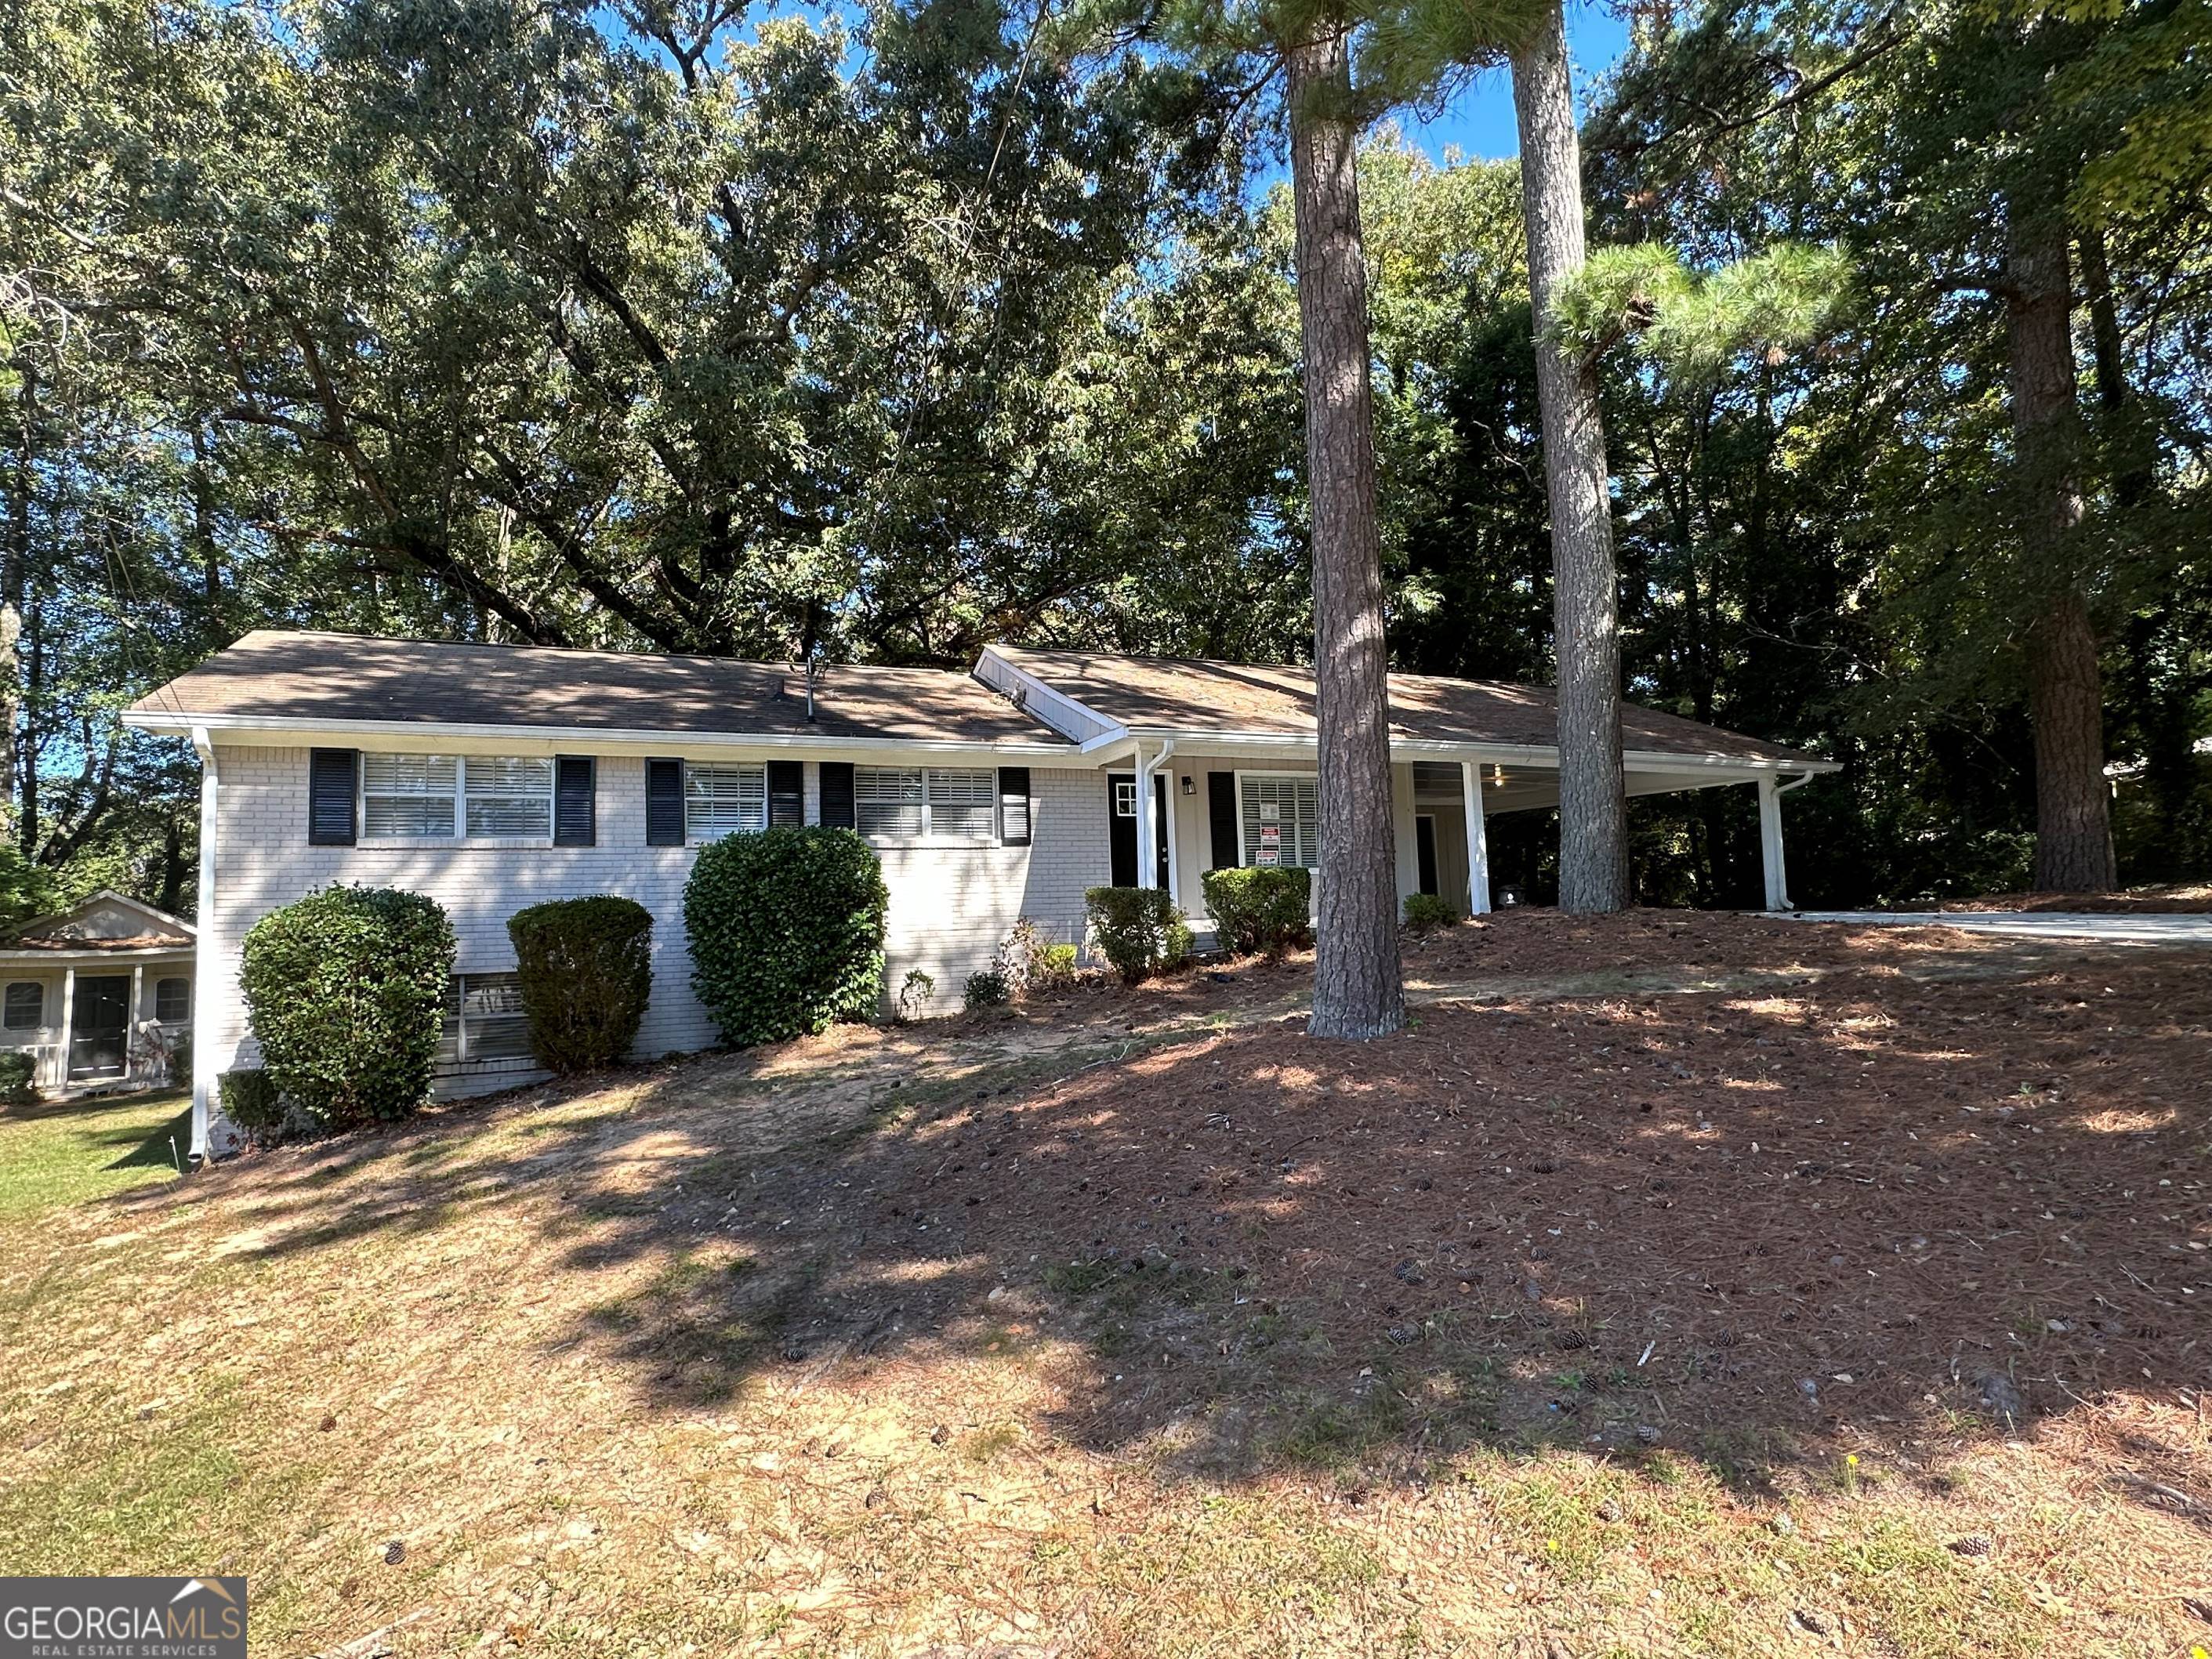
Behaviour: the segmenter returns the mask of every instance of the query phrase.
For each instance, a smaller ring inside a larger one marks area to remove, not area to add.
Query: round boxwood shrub
[[[510,918],[507,927],[517,956],[520,991],[535,1054],[542,1065],[556,1073],[571,1074],[616,1065],[630,1050],[649,1000],[651,915],[630,898],[602,895],[555,901],[526,908]]]
[[[237,1127],[258,1138],[267,1139],[281,1126],[285,1115],[283,1102],[266,1070],[242,1069],[222,1073],[218,1082],[218,1098],[222,1113]]]
[[[1204,872],[1200,878],[1205,903],[1223,949],[1234,955],[1279,954],[1313,944],[1310,915],[1310,872],[1303,867],[1224,867]]]
[[[1090,929],[1101,953],[1126,984],[1134,985],[1159,974],[1176,972],[1188,965],[1193,955],[1193,935],[1171,896],[1164,890],[1101,886],[1086,890],[1085,898]]]
[[[869,1018],[877,1012],[883,993],[884,921],[889,900],[878,859],[858,834],[845,829],[782,826],[726,836],[701,849],[684,891],[684,913],[694,964],[693,988],[731,1044],[746,1046],[822,1032],[837,1020]]]
[[[306,1118],[327,1129],[404,1117],[428,1097],[455,952],[454,933],[443,908],[425,896],[396,890],[333,885],[266,915],[246,932],[240,977],[270,1085]]]

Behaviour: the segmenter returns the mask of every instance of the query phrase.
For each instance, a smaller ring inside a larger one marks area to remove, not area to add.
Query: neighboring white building
[[[170,1054],[190,1028],[198,945],[192,924],[120,894],[102,890],[66,912],[23,923],[0,947],[0,1049],[27,1051],[34,1057],[33,1085],[45,1093],[64,1093],[156,1085],[167,1082]]]
[[[1317,864],[1312,674],[1297,668],[988,647],[973,672],[852,665],[817,671],[714,659],[453,644],[258,631],[136,704],[125,718],[138,728],[191,738],[204,762],[193,1151],[205,1152],[208,1084],[254,1054],[237,987],[239,939],[262,915],[331,882],[397,886],[428,894],[452,915],[459,943],[440,1091],[465,1093],[520,1081],[532,1072],[505,921],[526,904],[602,891],[635,898],[653,914],[654,988],[636,1051],[649,1055],[710,1047],[718,1034],[691,992],[680,900],[697,845],[781,822],[849,825],[878,850],[889,892],[887,993],[916,968],[935,977],[939,1007],[957,1006],[965,975],[985,964],[1019,917],[1080,945],[1091,885],[1164,885],[1201,921],[1200,873],[1227,864]],[[1443,891],[1477,911],[1489,908],[1484,816],[1557,803],[1553,694],[1539,688],[1396,675],[1390,684],[1401,892]],[[1625,721],[1626,786],[1634,794],[1743,783],[1759,790],[1771,907],[1784,908],[1778,793],[1832,763],[1665,714],[1631,708]]]

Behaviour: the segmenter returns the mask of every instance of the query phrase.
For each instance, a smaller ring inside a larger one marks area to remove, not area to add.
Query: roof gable
[[[111,890],[103,889],[68,910],[27,921],[16,930],[10,948],[58,951],[78,950],[171,949],[191,945],[196,938],[194,925],[155,907]]]

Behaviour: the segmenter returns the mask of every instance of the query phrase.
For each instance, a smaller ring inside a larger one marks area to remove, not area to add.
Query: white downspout
[[[1180,908],[1180,874],[1176,823],[1176,781],[1171,769],[1165,778],[1166,810],[1164,829],[1167,838],[1168,890],[1171,901]],[[1155,775],[1175,755],[1176,741],[1171,738],[1165,741],[1153,759]],[[1147,868],[1157,869],[1158,855],[1156,851],[1153,863]],[[1147,807],[1152,804],[1148,795]]]
[[[1808,771],[1785,784],[1778,784],[1776,774],[1763,774],[1758,781],[1762,854],[1767,910],[1785,911],[1793,908],[1788,895],[1784,839],[1779,796],[1809,781],[1814,774]]]
[[[217,815],[219,778],[215,749],[205,726],[194,726],[191,738],[203,766],[201,800],[194,984],[192,996],[192,1075],[191,1156],[204,1163],[211,1158],[210,1129],[215,1070],[216,962],[216,894]]]

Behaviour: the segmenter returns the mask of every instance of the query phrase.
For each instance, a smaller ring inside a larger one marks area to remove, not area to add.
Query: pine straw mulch
[[[0,1443],[22,1449],[15,1505],[0,1491],[0,1560],[50,1512],[73,1515],[66,1547],[81,1571],[170,1570],[125,1532],[179,1432],[220,1447],[234,1473],[167,1534],[253,1574],[270,1629],[332,1652],[1187,1653],[1190,1652],[2182,1654],[2212,1631],[2212,1448],[2203,1393],[2211,1366],[2212,970],[2189,951],[2002,946],[1958,936],[1646,914],[1586,922],[1527,913],[1413,945],[1408,976],[1431,988],[1409,1033],[1358,1048],[1308,1040],[1293,1012],[1304,967],[1270,963],[919,1030],[859,1032],[443,1112],[403,1130],[249,1158],[173,1194],[132,1197],[10,1243],[0,1279],[0,1356],[24,1384],[0,1413]]]

